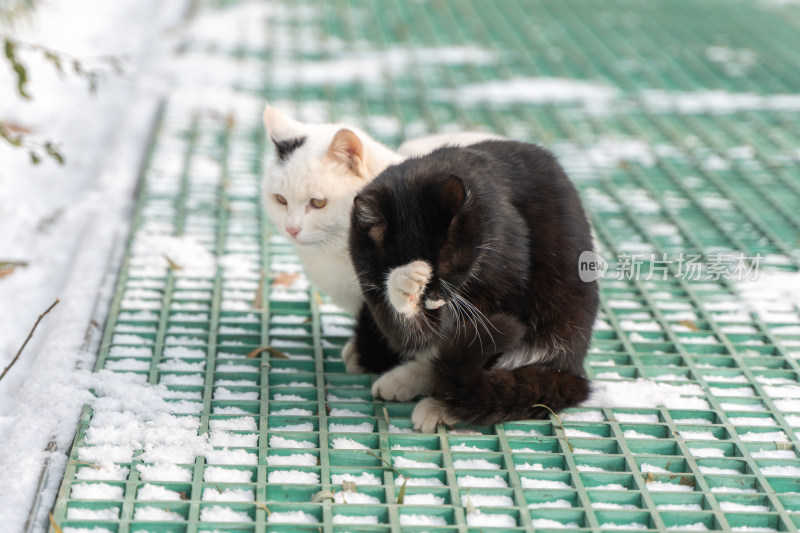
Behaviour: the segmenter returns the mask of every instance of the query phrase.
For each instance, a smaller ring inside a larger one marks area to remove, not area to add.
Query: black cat
[[[438,422],[486,424],[547,416],[543,404],[556,411],[582,402],[590,392],[582,367],[598,305],[597,283],[580,281],[577,261],[581,252],[592,249],[591,232],[577,192],[552,154],[534,145],[510,141],[487,141],[467,147],[446,147],[390,167],[358,193],[351,216],[350,253],[366,300],[356,327],[356,345],[360,364],[369,371],[387,371],[373,385],[373,394],[384,399],[407,401],[421,394],[431,395],[419,402],[412,416],[416,428],[429,433]]]

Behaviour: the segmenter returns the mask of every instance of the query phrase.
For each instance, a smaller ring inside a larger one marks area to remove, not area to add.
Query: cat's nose
[[[302,228],[296,227],[286,227],[286,231],[295,239],[300,232]]]

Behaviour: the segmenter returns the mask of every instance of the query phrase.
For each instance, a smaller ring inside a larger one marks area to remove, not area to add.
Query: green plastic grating
[[[742,304],[744,285],[710,266],[724,257],[763,255],[762,269],[797,272],[800,229],[800,107],[789,96],[800,88],[800,9],[743,1],[542,1],[376,2],[342,1],[273,3],[254,13],[252,3],[203,3],[197,17],[235,16],[244,28],[236,45],[198,33],[185,44],[184,53],[231,64],[230,88],[249,106],[230,120],[185,107],[179,94],[168,103],[143,182],[129,250],[124,260],[96,368],[139,375],[142,381],[167,385],[177,410],[218,444],[214,457],[200,457],[159,480],[150,479],[140,451],[118,463],[121,474],[102,480],[82,461],[116,449],[91,433],[93,412],[84,411],[53,514],[60,527],[119,532],[391,531],[636,530],[796,531],[800,522],[798,358],[800,347],[800,310],[795,303],[762,298],[758,314]],[[485,428],[439,428],[435,435],[418,435],[410,431],[413,404],[375,402],[368,391],[374,376],[345,374],[339,355],[352,323],[309,287],[289,244],[272,234],[260,211],[259,185],[265,141],[259,119],[263,98],[307,121],[340,120],[362,126],[390,145],[429,132],[484,127],[508,136],[546,144],[558,154],[583,195],[610,271],[623,274],[602,283],[602,311],[586,366],[589,377],[621,386],[638,377],[674,386],[684,401],[669,408],[586,408],[569,410],[560,421],[522,421]],[[200,269],[157,268],[136,241],[147,236],[189,236],[223,260]],[[311,500],[319,491],[342,491],[342,482],[355,480],[359,496],[348,503]],[[680,254],[693,255],[707,267],[688,277]],[[411,480],[402,505],[396,503],[401,484],[384,460]],[[639,278],[625,276],[626,261],[643,257]],[[102,498],[81,498],[85,486],[104,484]],[[245,355],[267,345],[289,356],[263,351],[251,359]],[[533,89],[550,91],[541,102]],[[298,511],[314,524],[299,524]],[[289,474],[306,482],[285,483]]]

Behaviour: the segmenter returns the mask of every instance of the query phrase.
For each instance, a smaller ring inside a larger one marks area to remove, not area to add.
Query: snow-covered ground
[[[185,476],[187,472],[174,465],[201,455],[226,459],[210,446],[239,445],[198,434],[190,416],[179,421],[164,402],[163,388],[136,383],[123,375],[91,371],[104,310],[128,229],[136,180],[161,97],[171,94],[173,109],[211,101],[225,110],[244,110],[252,123],[263,102],[231,87],[260,87],[263,65],[247,59],[235,62],[190,50],[173,62],[169,53],[183,37],[197,37],[209,47],[265,46],[265,16],[287,17],[287,6],[258,2],[243,3],[228,11],[201,11],[189,27],[178,28],[189,1],[127,0],[52,0],[28,20],[22,20],[12,32],[23,41],[42,44],[76,56],[118,55],[125,58],[125,76],[103,75],[96,96],[89,95],[85,80],[69,74],[61,77],[34,52],[21,52],[21,59],[29,66],[31,103],[15,98],[14,80],[5,63],[0,62],[0,119],[30,129],[30,136],[59,142],[67,163],[62,168],[46,157],[41,166],[31,167],[26,154],[0,143],[0,261],[22,261],[28,264],[0,280],[0,371],[10,362],[36,318],[57,297],[62,302],[46,317],[19,361],[0,383],[0,521],[6,531],[22,531],[37,490],[43,463],[50,459],[53,473],[46,485],[39,510],[50,509],[82,406],[88,403],[95,409],[95,428],[125,426],[127,435],[106,433],[95,440],[111,444],[84,458],[102,465],[102,478],[88,470],[83,479],[116,479],[129,473],[116,465],[147,445],[151,455],[174,436],[171,457],[160,456],[169,475]],[[292,41],[289,24],[273,26],[272,83],[281,88],[297,82],[310,86],[358,80],[381,92],[408,64],[494,63],[498,55],[481,47],[447,47],[417,50],[340,50],[344,42],[307,35]],[[570,103],[596,114],[618,112],[631,103],[616,88],[593,81],[556,78],[516,78],[430,92],[431,99],[453,100],[464,106],[552,103]],[[563,417],[566,422],[602,422],[600,407],[708,409],[705,392],[698,384],[627,379],[610,368],[583,410]],[[731,113],[740,110],[798,110],[798,96],[702,91],[671,92],[651,91],[638,95],[639,103],[658,112]],[[650,168],[669,146],[651,146],[643,139],[604,138],[586,147],[563,142],[553,147],[576,181],[630,161]],[[742,288],[744,303],[766,323],[781,323],[784,335],[797,335],[797,274],[774,275]],[[401,124],[396,116],[351,117],[382,137],[428,133],[426,123]],[[269,448],[298,449],[292,456],[270,456],[269,465],[311,466],[317,457],[303,452],[314,444],[271,435]],[[306,120],[327,120],[332,112],[329,101],[280,102]],[[764,380],[766,393],[793,412],[800,411],[797,389]],[[295,64],[292,45],[310,52],[328,49],[342,53],[336,58]],[[274,470],[270,482],[319,483],[318,473],[304,473],[280,479],[292,471]],[[462,486],[508,486],[501,477],[460,476]],[[340,424],[332,422],[328,429],[358,434],[374,432],[373,422]],[[620,209],[607,196],[587,194],[588,205],[595,211]],[[628,190],[637,213],[660,209],[656,201]],[[317,520],[306,513],[272,513],[271,522]],[[661,327],[653,321],[638,322],[620,321],[635,334]],[[618,421],[656,423],[655,415],[618,413]],[[331,442],[334,449],[356,449],[365,445],[343,436]],[[490,515],[477,510],[466,517],[472,526],[488,525]],[[403,524],[433,524],[426,515],[404,515]],[[509,134],[531,135],[528,124],[509,124]],[[713,433],[684,431],[681,437],[715,439]],[[731,311],[743,301],[717,302],[717,310]],[[508,436],[537,436],[534,430],[508,429]],[[497,464],[470,461],[462,467],[493,469]],[[360,416],[356,410],[333,409],[330,416]],[[696,456],[716,456],[717,448],[696,448]],[[300,9],[289,16],[312,19],[316,13]],[[360,485],[381,483],[366,473],[357,480]],[[493,524],[514,526],[512,517],[501,515]],[[569,437],[592,437],[591,433],[568,428]],[[209,467],[216,481],[236,481]],[[632,431],[624,436],[646,439],[658,436]],[[678,233],[677,227],[662,225],[657,230],[667,234]],[[226,508],[205,508],[208,520]],[[473,506],[491,506],[491,501],[475,497]],[[337,523],[353,523],[354,517],[339,514]],[[525,488],[547,488],[527,478]],[[719,404],[724,409],[745,409],[740,404]],[[439,124],[439,130],[458,128],[460,124]],[[249,454],[237,454],[236,461],[251,461]],[[238,494],[242,501],[252,501],[252,494]],[[753,426],[755,418],[740,419]],[[425,485],[424,478],[409,484]]]
[[[167,31],[182,20],[188,3],[183,1],[133,0],[54,0],[42,5],[39,11],[21,19],[8,32],[22,42],[42,45],[82,59],[105,54],[122,58],[125,72],[121,77],[104,68],[95,95],[90,94],[85,80],[69,72],[61,76],[35,51],[18,51],[19,58],[28,67],[30,102],[16,97],[15,80],[6,62],[0,62],[0,119],[30,131],[28,136],[58,143],[66,161],[62,167],[46,156],[40,166],[30,166],[27,153],[0,142],[0,261],[19,261],[28,263],[0,280],[0,369],[8,366],[36,319],[57,297],[62,301],[43,321],[20,358],[0,384],[0,496],[0,521],[6,531],[21,531],[30,508],[49,443],[54,442],[53,460],[63,463],[81,407],[89,398],[87,377],[94,358],[92,339],[99,327],[91,319],[108,294],[108,281],[113,281],[113,263],[126,239],[137,175],[165,84],[162,74],[164,59],[174,40]],[[44,497],[53,499],[52,483]]]

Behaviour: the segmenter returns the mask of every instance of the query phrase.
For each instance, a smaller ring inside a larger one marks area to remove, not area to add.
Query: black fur
[[[281,141],[272,140],[276,148],[277,157],[280,162],[286,161],[291,154],[305,143],[306,137],[297,138]]]
[[[373,373],[382,373],[397,365],[401,360],[401,355],[388,346],[387,340],[376,323],[366,305],[362,305],[354,330],[355,339],[357,352],[360,354],[359,363],[366,371]]]
[[[575,189],[552,154],[534,145],[509,141],[487,141],[467,147],[443,147],[424,157],[410,159],[387,169],[363,189],[355,200],[351,223],[350,253],[365,296],[366,309],[361,314],[356,336],[363,367],[376,368],[393,366],[398,360],[432,348],[439,354],[433,361],[435,380],[433,396],[443,401],[454,418],[476,423],[495,423],[505,420],[543,416],[547,410],[530,407],[539,402],[557,411],[586,399],[589,390],[582,367],[598,305],[597,285],[579,280],[578,256],[592,247],[590,228]],[[409,319],[396,312],[386,297],[386,279],[390,270],[420,259],[433,266],[433,275],[419,301],[444,300],[449,303],[435,311],[423,308]],[[386,340],[384,350],[374,334],[375,325]],[[507,355],[526,352],[520,361],[512,364]],[[361,340],[363,330],[372,331],[369,343]],[[472,311],[457,302],[465,300],[473,305]],[[385,356],[384,366],[373,360]]]

